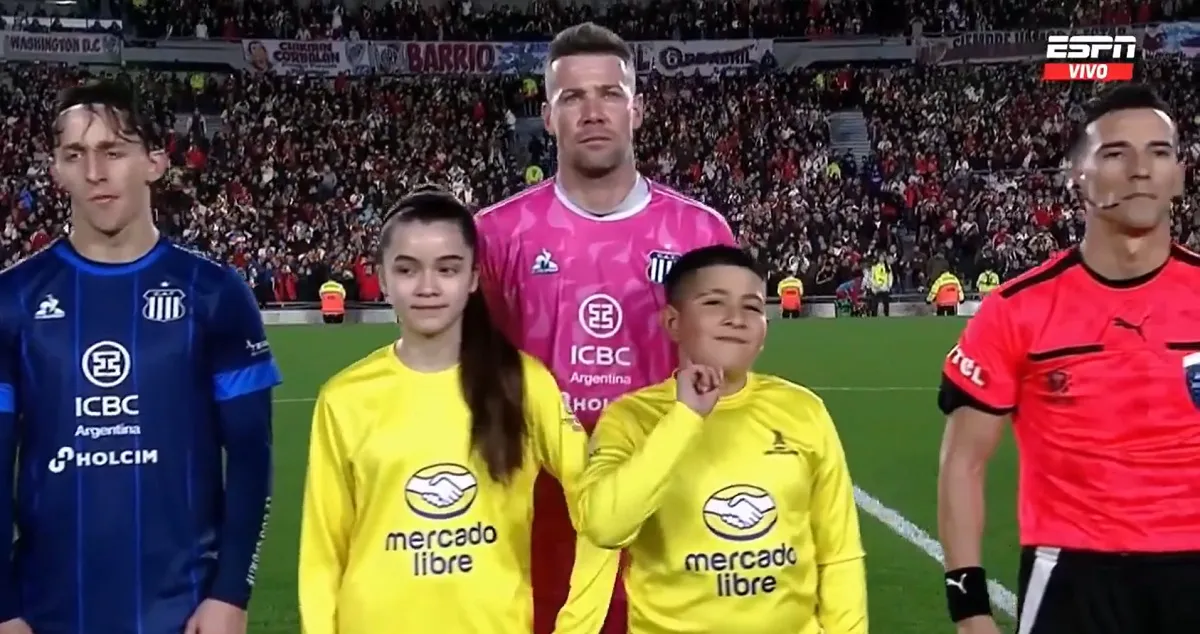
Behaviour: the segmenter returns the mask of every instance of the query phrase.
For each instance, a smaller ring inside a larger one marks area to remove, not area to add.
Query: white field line
[[[857,486],[854,486],[854,496],[857,504],[864,512],[878,520],[898,535],[922,551],[940,564],[944,564],[944,554],[941,545],[926,532],[899,513]],[[1017,598],[1013,592],[994,579],[988,579],[987,583],[991,600],[996,607],[1010,617],[1016,618]]]

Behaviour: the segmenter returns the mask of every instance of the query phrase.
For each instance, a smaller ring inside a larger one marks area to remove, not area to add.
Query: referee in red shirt
[[[988,296],[946,359],[938,404],[948,417],[942,448],[938,490],[940,535],[946,554],[946,595],[959,634],[996,634],[980,557],[984,525],[984,482],[987,463],[1011,418],[1020,456],[1018,505],[1022,548],[1019,578],[1019,634],[1200,634],[1200,257],[1171,243],[1170,208],[1185,186],[1176,126],[1165,105],[1146,86],[1126,85],[1114,89],[1090,104],[1081,130],[1071,148],[1070,182],[1087,215],[1082,245],[1005,284]]]

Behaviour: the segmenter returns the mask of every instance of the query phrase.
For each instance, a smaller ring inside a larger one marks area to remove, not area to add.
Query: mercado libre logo
[[[766,490],[753,485],[739,484],[725,487],[713,494],[707,499],[703,508],[704,522],[709,531],[721,538],[733,541],[750,541],[766,535],[773,527],[777,520],[777,508],[774,500]]]
[[[719,489],[705,500],[702,512],[704,523],[709,532],[723,542],[719,547],[686,553],[682,562],[684,571],[707,575],[713,580],[713,592],[720,597],[749,597],[773,593],[779,585],[779,575],[798,564],[798,553],[786,536],[773,544],[764,544],[759,540],[769,535],[777,524],[779,513],[774,497],[764,488],[748,484],[734,484]]]
[[[475,570],[479,549],[494,545],[499,539],[498,527],[484,522],[445,521],[461,517],[468,512],[476,500],[479,486],[475,475],[465,466],[454,463],[440,463],[419,469],[406,482],[404,496],[409,509],[417,516],[433,522],[407,521],[404,529],[391,531],[385,536],[384,551],[406,553],[411,556],[411,576],[416,577],[440,576],[471,573]]]
[[[477,480],[470,470],[463,466],[451,463],[445,463],[428,466],[419,470],[410,477],[405,486],[405,500],[410,509],[417,515],[426,519],[441,520],[451,519],[463,515],[470,509],[476,498],[478,489]]]

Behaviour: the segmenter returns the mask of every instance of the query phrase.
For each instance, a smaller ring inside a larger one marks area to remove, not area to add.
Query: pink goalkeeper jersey
[[[660,326],[659,313],[665,302],[661,281],[682,253],[705,245],[736,243],[722,215],[673,191],[641,179],[615,212],[599,218],[572,204],[552,179],[485,210],[477,218],[482,252],[481,283],[494,318],[518,348],[541,359],[554,372],[568,405],[590,432],[605,405],[624,393],[664,381],[678,364],[674,347]],[[535,634],[551,634],[569,589],[576,539],[561,489],[554,479],[542,473],[535,485],[532,543],[537,544],[531,562]],[[625,634],[627,621],[625,595],[617,577],[613,579],[614,589],[602,634]]]
[[[618,211],[604,217],[586,213],[568,200],[553,178],[479,213],[477,220],[483,248],[482,284],[494,317],[518,348],[541,359],[554,373],[572,410],[590,431],[605,405],[623,394],[667,379],[677,366],[675,349],[661,327],[659,314],[666,301],[661,282],[681,253],[712,244],[736,244],[726,220],[712,208],[644,179]]]

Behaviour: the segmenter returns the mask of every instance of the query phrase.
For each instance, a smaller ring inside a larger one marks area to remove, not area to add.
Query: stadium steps
[[[832,147],[836,153],[841,154],[850,151],[861,164],[871,152],[871,142],[866,119],[860,110],[844,110],[832,113],[826,118],[829,125]]]
[[[228,132],[225,127],[224,122],[219,115],[214,115],[200,114],[200,129],[207,138],[211,141],[215,133],[219,131]],[[192,128],[194,115],[190,114],[181,114],[176,117],[174,127],[174,131],[179,135],[186,138]]]
[[[513,131],[515,140],[512,152],[522,171],[532,160],[529,152],[529,143],[544,130],[544,124],[540,117],[518,117]]]

